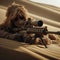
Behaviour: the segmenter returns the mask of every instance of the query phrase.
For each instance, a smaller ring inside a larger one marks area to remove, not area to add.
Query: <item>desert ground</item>
[[[47,44],[48,48],[46,48],[42,45],[37,45],[39,44],[34,45],[36,44],[30,45],[28,44],[15,41],[2,38],[0,38],[0,60],[60,60],[60,35],[55,35],[54,33],[55,38],[56,38],[55,42],[51,43],[53,44],[48,45]],[[40,18],[43,20],[44,18],[46,20],[47,18],[48,22],[46,21],[44,21],[44,26],[47,26],[49,31],[60,31],[60,20],[57,20],[56,22],[56,19],[58,19],[60,15],[58,12],[54,11],[54,15],[55,13],[54,17],[50,17],[52,16],[48,17],[47,15],[49,15],[49,11],[47,11],[47,12],[46,18],[41,17],[41,16],[42,15],[43,16],[44,16],[42,12],[44,11],[41,12],[41,15],[38,15],[36,15],[38,14],[32,11],[34,10],[30,11],[29,9],[30,13],[29,13],[33,18],[37,19],[41,19]],[[0,3],[0,24],[4,22],[6,18],[6,15],[5,17],[7,6],[8,4],[14,2],[9,0],[8,1],[6,0],[1,0]],[[54,22],[54,19],[55,19],[55,22],[54,24],[53,22]],[[49,20],[53,20],[53,21],[51,21]],[[53,23],[53,24],[51,25],[51,23]],[[49,23],[50,21],[50,24]]]

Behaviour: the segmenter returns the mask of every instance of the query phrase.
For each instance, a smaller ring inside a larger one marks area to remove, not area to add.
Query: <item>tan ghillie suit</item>
[[[28,17],[27,16],[28,16],[27,13],[28,13],[24,6],[17,4],[14,3],[8,7],[8,9],[7,9],[7,13],[6,13],[6,20],[4,21],[5,22],[0,25],[0,37],[2,37],[2,38],[15,39],[19,38],[19,34],[18,33],[21,29],[23,29],[23,27],[26,20],[27,20]],[[17,36],[18,36],[18,37]],[[16,38],[17,37],[17,38]]]

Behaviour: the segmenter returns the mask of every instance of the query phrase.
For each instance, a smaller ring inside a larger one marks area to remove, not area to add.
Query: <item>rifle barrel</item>
[[[60,35],[60,31],[55,32],[51,31],[46,32],[48,33]]]

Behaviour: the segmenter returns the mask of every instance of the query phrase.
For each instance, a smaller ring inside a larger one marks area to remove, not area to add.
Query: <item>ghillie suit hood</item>
[[[12,20],[19,20],[17,19],[22,20],[26,21],[28,17],[28,12],[26,8],[22,5],[16,4],[17,3],[12,3],[8,8],[6,14],[6,20],[5,20],[3,24],[2,22],[2,25],[7,26],[9,26]]]

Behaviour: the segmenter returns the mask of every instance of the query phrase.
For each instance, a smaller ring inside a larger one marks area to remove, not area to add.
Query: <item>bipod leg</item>
[[[41,38],[43,37],[40,37],[40,38],[42,42],[45,47],[46,48],[47,48],[46,41]]]

